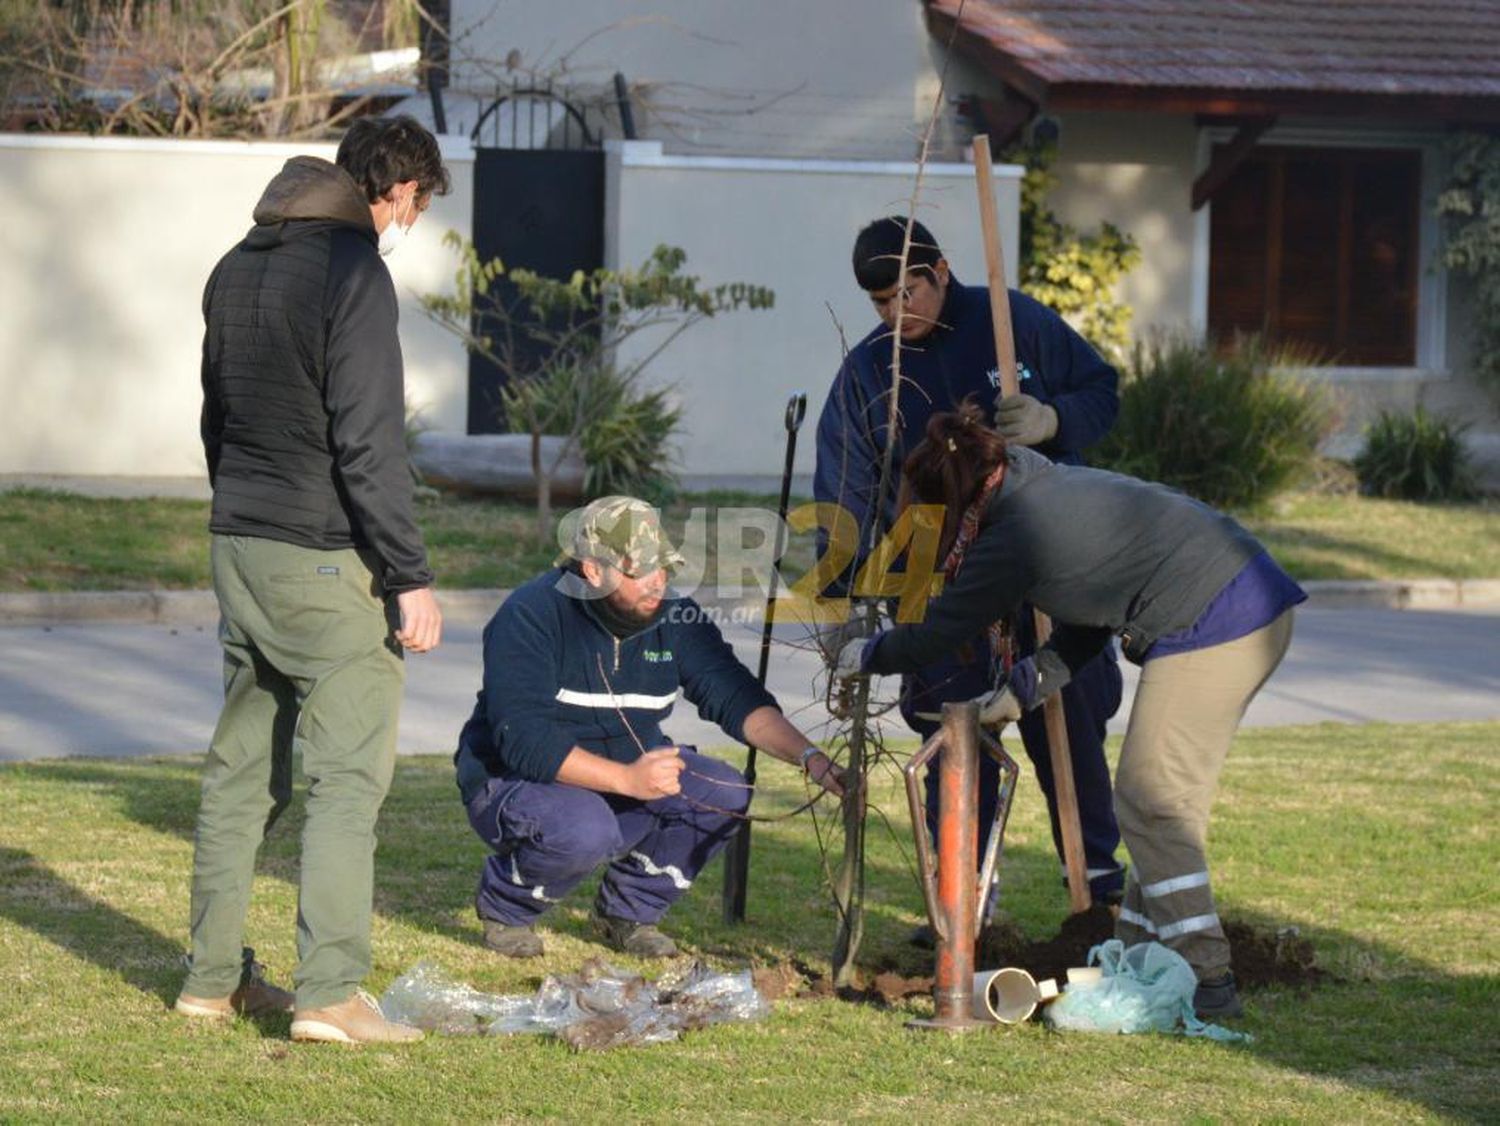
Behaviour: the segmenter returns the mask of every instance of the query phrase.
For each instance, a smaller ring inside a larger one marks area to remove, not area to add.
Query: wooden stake
[[[1055,802],[1068,879],[1071,907],[1075,913],[1089,910],[1091,901],[1065,714],[1059,694],[1054,692],[1044,702],[1044,718],[1053,776]],[[1002,395],[1012,395],[1019,391],[1008,296],[995,203],[988,134],[975,136],[973,147],[989,285],[992,319]],[[1051,635],[1051,622],[1041,610],[1034,610],[1036,645],[1039,650]]]
[[[992,174],[992,162],[988,134],[979,134],[973,140],[973,158],[976,171],[982,232],[986,258],[993,332],[995,340],[1001,392],[1005,395],[1017,394],[1018,384],[1012,327],[1009,313],[1008,288],[1005,275]]]

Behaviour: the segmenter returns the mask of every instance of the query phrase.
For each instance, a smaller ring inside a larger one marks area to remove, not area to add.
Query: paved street
[[[82,754],[117,756],[199,753],[209,738],[220,701],[218,648],[212,628],[97,624],[0,628],[0,761]],[[1289,658],[1251,708],[1246,723],[1256,726],[1331,722],[1500,720],[1500,610],[1302,610]],[[438,652],[408,660],[409,680],[399,738],[403,753],[448,751],[471,708],[479,681],[479,627],[471,624],[450,627]],[[769,683],[798,723],[816,735],[826,730],[827,714],[812,700],[818,661],[788,634],[777,642]],[[699,720],[690,705],[681,704],[667,730],[679,741],[712,748],[727,743],[717,730]],[[753,666],[758,633],[744,626],[728,631],[742,657]],[[1127,664],[1127,702],[1111,728],[1123,732],[1135,670]]]

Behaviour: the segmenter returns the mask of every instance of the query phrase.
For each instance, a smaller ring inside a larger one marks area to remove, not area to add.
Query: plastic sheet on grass
[[[769,1006],[755,988],[749,971],[717,972],[697,961],[667,973],[655,983],[592,958],[575,974],[547,976],[533,996],[487,994],[455,981],[429,962],[420,962],[390,985],[379,1001],[385,1016],[429,1031],[457,1035],[499,1035],[525,1033],[552,1035],[581,1050],[598,1050],[673,1041],[683,1032],[720,1023],[755,1020],[769,1013]]]

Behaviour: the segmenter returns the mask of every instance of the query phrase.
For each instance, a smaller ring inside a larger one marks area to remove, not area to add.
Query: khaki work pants
[[[1204,649],[1148,660],[1143,667],[1116,775],[1115,805],[1122,836],[1132,859],[1115,936],[1129,944],[1155,939],[1179,953],[1193,966],[1200,979],[1215,977],[1230,968],[1230,950],[1212,896],[1206,853],[1207,824],[1217,782],[1236,729],[1251,699],[1281,662],[1291,641],[1293,614],[1290,609],[1268,625],[1244,637]]]
[[[208,999],[229,995],[240,980],[242,938],[258,844],[290,801],[293,751],[300,753],[308,785],[301,849],[298,918],[298,966],[294,975],[298,1009],[319,1008],[348,999],[369,971],[375,822],[392,778],[404,667],[380,582],[363,554],[355,550],[320,551],[259,538],[215,535],[212,545],[213,580],[221,611],[220,635],[224,656],[224,706],[207,755],[196,832],[191,898],[192,966],[183,992]]]

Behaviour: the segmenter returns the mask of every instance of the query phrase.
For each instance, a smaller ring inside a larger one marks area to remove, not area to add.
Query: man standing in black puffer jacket
[[[186,1016],[214,1019],[271,1010],[293,1010],[292,1039],[355,1042],[421,1039],[420,1031],[386,1021],[358,986],[369,970],[375,822],[392,777],[405,650],[423,653],[438,645],[442,625],[421,533],[415,521],[404,433],[404,391],[395,288],[381,256],[450,185],[435,138],[411,117],[356,120],[331,162],[308,156],[293,157],[269,184],[254,211],[255,227],[217,265],[205,287],[202,434],[212,488],[212,572],[221,612],[225,703],[207,756],[196,833],[191,907],[192,965],[175,1009]],[[296,997],[267,983],[242,940],[256,850],[289,798],[293,747],[301,752],[308,786],[300,868]]]

